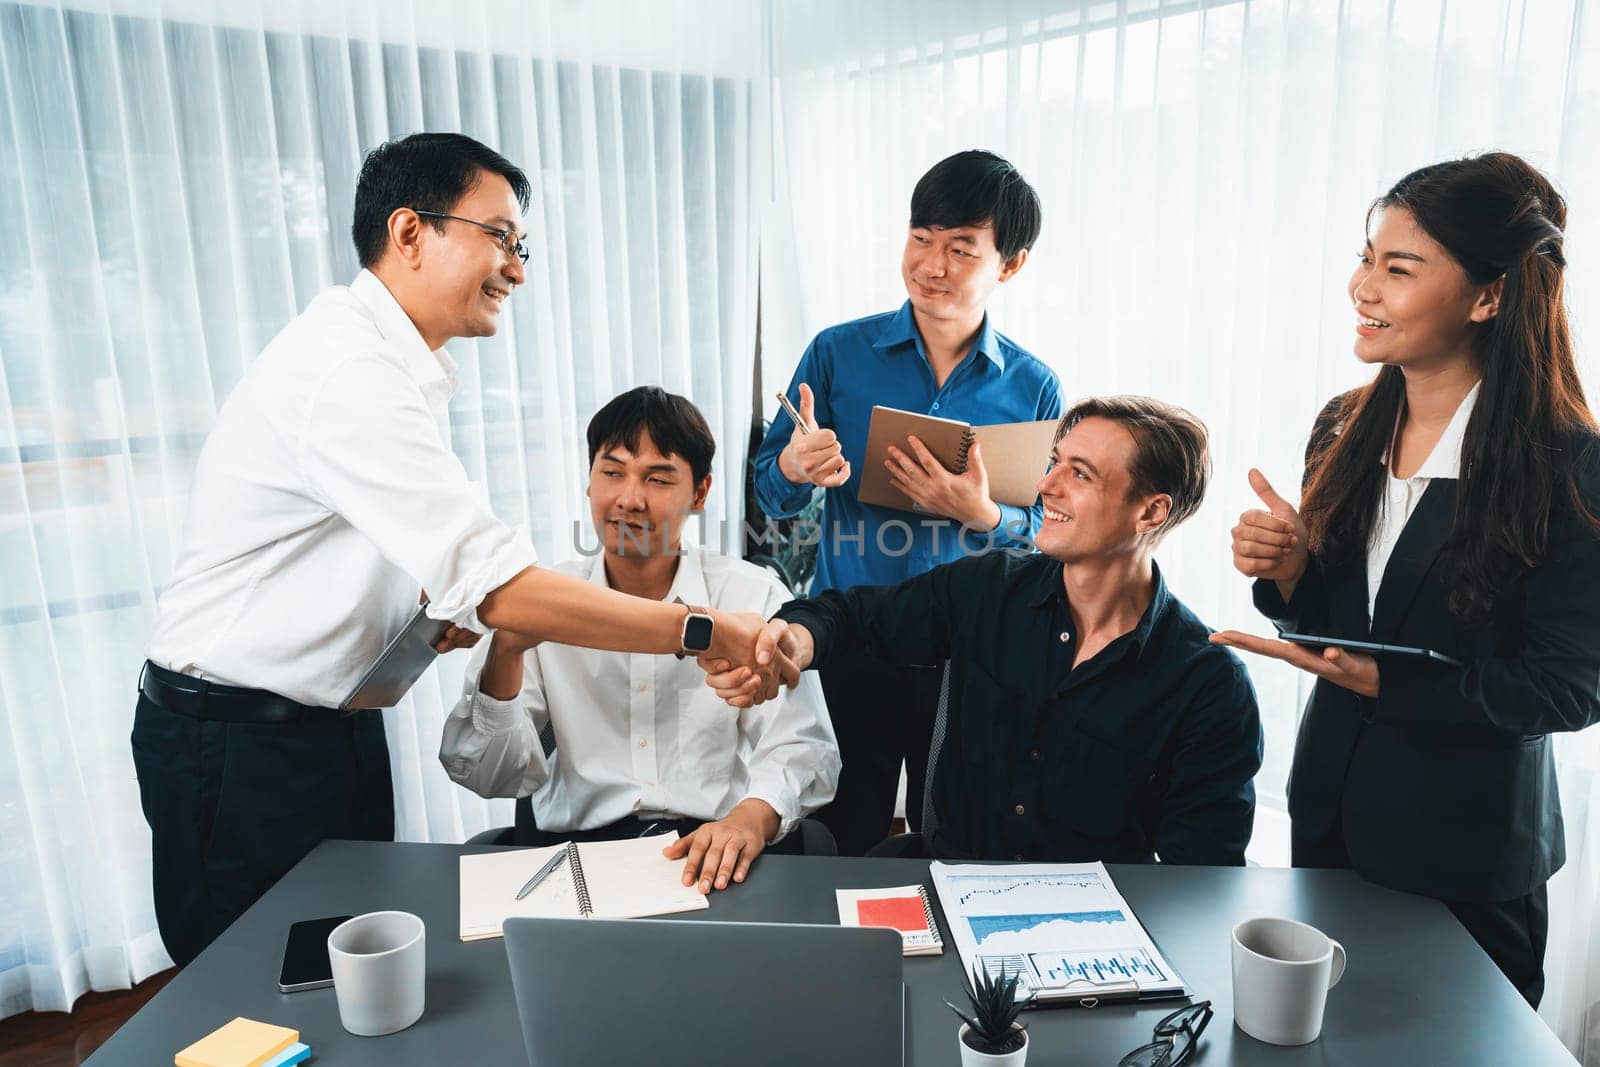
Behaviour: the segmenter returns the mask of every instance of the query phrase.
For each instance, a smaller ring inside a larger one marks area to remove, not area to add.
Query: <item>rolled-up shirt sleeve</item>
[[[326,376],[308,409],[299,458],[306,483],[319,501],[365,535],[389,561],[415,579],[430,595],[429,616],[484,633],[476,610],[485,596],[537,561],[537,556],[525,530],[508,526],[495,517],[444,440],[418,385],[388,359],[375,355],[345,359]]]
[[[746,710],[740,717],[740,732],[751,745],[749,764],[750,783],[747,796],[762,799],[771,805],[780,818],[779,838],[791,832],[799,821],[832,800],[836,790],[841,761],[833,731],[826,715],[820,683],[814,674],[803,677],[799,685],[772,704]]]
[[[452,781],[483,797],[518,797],[531,795],[547,782],[551,771],[539,736],[550,720],[537,650],[524,654],[523,684],[517,699],[498,700],[483,693],[479,687],[489,642],[484,641],[474,648],[465,679],[463,693],[443,725],[439,761]]]

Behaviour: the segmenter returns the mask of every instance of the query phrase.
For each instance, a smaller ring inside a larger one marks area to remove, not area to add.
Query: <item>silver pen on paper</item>
[[[559,866],[561,862],[567,858],[568,849],[563,847],[540,868],[523,886],[516,895],[515,899],[519,901],[523,899]]]

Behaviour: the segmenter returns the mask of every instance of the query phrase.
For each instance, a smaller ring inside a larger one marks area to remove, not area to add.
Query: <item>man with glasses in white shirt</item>
[[[525,277],[521,218],[531,192],[524,173],[488,147],[458,134],[418,134],[380,146],[364,162],[356,193],[352,234],[363,269],[351,285],[326,289],[264,349],[222,407],[197,463],[182,543],[140,678],[132,745],[144,812],[151,827],[155,913],[168,952],[186,964],[317,843],[325,838],[392,839],[395,821],[388,756],[380,710],[334,711],[427,592],[430,617],[451,622],[439,650],[472,644],[478,633],[499,627],[529,639],[655,653],[725,649],[748,659],[762,620],[638,600],[538,567],[528,535],[497,521],[449,448],[447,403],[456,383],[446,341],[494,334],[504,302]],[[760,665],[775,688],[798,675],[781,659]]]
[[[533,646],[520,635],[499,630],[473,653],[464,694],[445,723],[439,759],[452,779],[483,797],[529,797],[533,826],[520,816],[515,843],[533,845],[680,832],[667,854],[686,859],[684,883],[708,892],[742,880],[763,850],[799,851],[797,823],[833,798],[841,761],[818,683],[809,676],[765,713],[730,714],[695,663],[660,656],[596,651],[549,644]],[[652,386],[633,389],[607,402],[586,429],[590,466],[587,494],[598,545],[594,554],[554,568],[594,586],[653,600],[769,616],[790,599],[789,591],[771,575],[744,561],[683,543],[682,531],[691,514],[702,509],[711,485],[715,440],[692,402]],[[818,822],[811,829],[819,839],[832,839]]]

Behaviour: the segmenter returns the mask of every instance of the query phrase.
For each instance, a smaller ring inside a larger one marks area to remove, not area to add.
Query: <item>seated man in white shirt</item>
[[[501,629],[473,652],[464,694],[445,723],[439,759],[452,780],[485,797],[530,797],[536,829],[518,827],[518,844],[542,845],[565,840],[605,840],[678,830],[682,836],[666,853],[686,860],[683,883],[707,892],[744,880],[753,860],[766,848],[797,852],[797,822],[832,799],[841,763],[819,684],[811,674],[771,705],[735,716],[705,684],[704,673],[692,658],[599,651],[549,643],[532,646],[520,635]],[[689,514],[702,508],[710,488],[715,441],[702,415],[688,400],[654,387],[639,387],[612,399],[588,424],[589,499],[599,552],[555,568],[599,586],[654,600],[770,616],[791,597],[780,581],[754,565],[681,543]]]

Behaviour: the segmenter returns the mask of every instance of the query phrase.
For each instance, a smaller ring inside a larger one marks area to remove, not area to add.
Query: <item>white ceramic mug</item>
[[[346,1030],[358,1036],[380,1036],[403,1030],[416,1022],[423,1012],[425,987],[425,926],[415,914],[397,911],[382,911],[356,916],[337,926],[328,937],[328,951],[341,1022]]]
[[[1231,937],[1234,1020],[1241,1030],[1258,1040],[1277,1045],[1301,1045],[1315,1040],[1320,1034],[1328,991],[1340,981],[1346,966],[1344,947],[1312,926],[1285,918],[1251,918],[1234,925]]]

